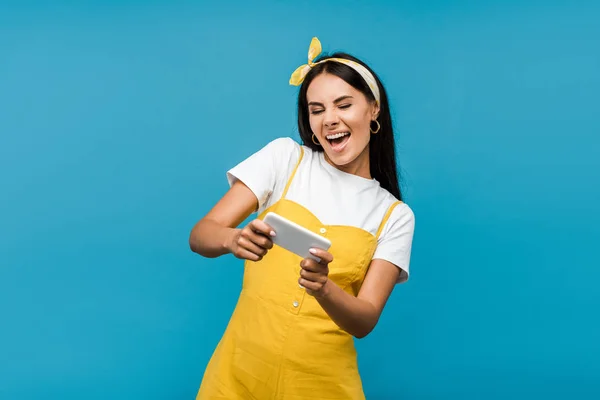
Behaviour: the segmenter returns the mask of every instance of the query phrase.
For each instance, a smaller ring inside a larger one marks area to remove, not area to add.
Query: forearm
[[[194,252],[208,258],[214,258],[231,252],[230,243],[232,238],[238,229],[228,227],[224,226],[213,220],[209,219],[203,219],[196,224],[192,230],[189,240],[190,249]]]
[[[360,299],[344,291],[336,284],[329,279],[326,284],[326,289],[322,296],[317,297],[317,300],[326,312],[338,326],[350,334],[358,338],[364,337],[370,333],[377,323],[380,315],[372,304],[365,300]]]

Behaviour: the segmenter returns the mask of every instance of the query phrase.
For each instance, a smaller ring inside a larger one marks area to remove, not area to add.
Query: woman
[[[228,253],[245,260],[243,287],[229,324],[206,369],[197,399],[364,399],[353,339],[365,337],[375,326],[394,285],[407,280],[415,216],[402,199],[397,178],[392,124],[385,90],[376,76],[364,63],[349,55],[341,53],[312,62],[321,51],[319,40],[313,37],[309,51],[309,63],[296,69],[289,82],[300,86],[298,105],[298,125],[303,146],[288,138],[276,139],[228,172],[230,189],[208,214],[195,225],[190,236],[191,250],[206,257],[215,257]],[[321,262],[303,258],[272,244],[273,231],[261,219],[271,210],[331,240],[330,250],[311,249]],[[237,226],[255,211],[259,216],[241,229]]]

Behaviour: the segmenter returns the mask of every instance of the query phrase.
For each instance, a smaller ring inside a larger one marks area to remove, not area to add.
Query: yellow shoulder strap
[[[402,201],[396,201],[389,207],[384,217],[381,222],[377,232],[376,237],[378,239],[381,233],[393,210],[397,205],[402,204]]]
[[[304,150],[302,146],[300,146],[300,154],[297,162],[289,178],[282,195],[281,198],[285,198],[288,190],[297,170],[302,159],[303,158]]]

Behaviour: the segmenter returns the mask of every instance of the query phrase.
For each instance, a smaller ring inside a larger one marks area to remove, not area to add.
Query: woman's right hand
[[[234,230],[229,247],[230,252],[236,257],[241,259],[245,259],[253,261],[260,261],[273,246],[273,242],[271,238],[275,236],[275,233],[270,226],[259,219],[255,219],[242,229],[238,229]]]

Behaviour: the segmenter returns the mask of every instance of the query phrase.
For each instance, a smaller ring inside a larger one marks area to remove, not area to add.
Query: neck
[[[369,146],[366,146],[362,153],[353,161],[345,165],[337,165],[331,161],[325,152],[324,153],[325,159],[329,164],[338,169],[346,173],[352,174],[367,179],[372,179],[370,171],[370,167]]]

